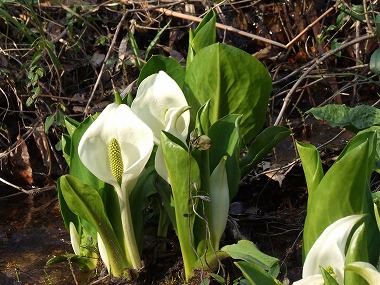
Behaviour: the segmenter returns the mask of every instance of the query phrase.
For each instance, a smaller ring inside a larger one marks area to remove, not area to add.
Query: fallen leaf
[[[33,132],[33,136],[37,146],[40,152],[42,160],[44,165],[48,170],[48,175],[50,175],[51,171],[51,154],[48,140],[44,131],[44,125],[42,124],[35,128]]]
[[[11,172],[16,180],[20,183],[31,185],[33,184],[33,176],[32,169],[30,163],[30,158],[27,146],[23,138],[18,134],[17,139],[18,144],[15,149],[11,152],[10,157],[11,168]]]

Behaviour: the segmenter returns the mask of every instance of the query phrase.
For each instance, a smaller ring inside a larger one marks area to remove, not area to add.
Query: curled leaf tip
[[[116,138],[112,138],[109,144],[109,148],[108,151],[110,166],[112,174],[116,180],[120,183],[121,183],[123,172],[123,162],[122,158],[120,145],[117,140]]]

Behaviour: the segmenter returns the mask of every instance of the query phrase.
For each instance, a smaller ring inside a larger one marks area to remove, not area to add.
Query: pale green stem
[[[131,264],[134,269],[140,269],[142,266],[140,257],[134,231],[131,214],[129,202],[129,198],[128,198],[126,193],[122,193],[121,189],[119,189],[119,203],[123,229],[126,252],[127,257]]]

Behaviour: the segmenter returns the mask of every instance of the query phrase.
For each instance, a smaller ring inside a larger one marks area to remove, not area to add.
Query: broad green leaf
[[[375,107],[366,105],[362,105],[351,108],[345,105],[331,104],[325,106],[313,108],[306,112],[306,114],[311,113],[316,119],[327,121],[330,126],[335,127],[343,127],[348,129],[356,133],[361,130],[368,128],[375,125],[380,125],[380,110]]]
[[[270,275],[274,278],[278,276],[280,269],[279,260],[264,253],[259,250],[253,242],[246,240],[241,240],[236,244],[228,245],[224,246],[221,250],[229,254],[232,258],[237,259],[243,260],[250,264],[255,264],[259,267],[264,269],[268,271]],[[259,283],[262,284],[267,284],[265,283]]]
[[[174,229],[176,229],[177,228],[175,216],[175,211],[172,193],[170,186],[166,181],[159,176],[157,177],[156,186],[157,192],[159,193],[161,201],[167,213],[171,223]]]
[[[68,233],[70,231],[70,227],[69,226],[71,221],[74,224],[77,229],[78,230],[81,225],[78,216],[71,211],[66,202],[63,196],[62,191],[60,180],[59,178],[57,181],[57,187],[58,199],[61,213],[65,227]]]
[[[192,230],[194,222],[194,217],[195,215],[191,206],[194,203],[196,209],[196,200],[191,198],[191,195],[197,195],[193,185],[197,185],[201,188],[200,181],[200,175],[198,166],[194,158],[191,157],[187,149],[183,147],[181,141],[169,133],[163,132],[161,134],[161,144],[163,151],[165,162],[169,176],[172,188],[172,192],[174,204],[176,224],[176,232],[179,239],[185,270],[186,280],[193,276],[194,272],[194,265],[197,258],[194,252],[194,245],[192,242],[194,239]]]
[[[198,109],[210,99],[209,121],[210,119],[210,126],[223,117],[229,114],[242,114],[240,126],[242,135],[245,142],[249,142],[259,133],[266,119],[267,105],[272,88],[271,79],[268,72],[260,62],[249,54],[237,48],[223,44],[218,43],[206,47],[200,50],[196,55],[187,69],[185,79],[187,86],[185,94],[189,105],[192,106],[192,116],[194,119]]]
[[[297,141],[296,144],[297,148],[302,164],[303,169],[305,176],[306,181],[309,195],[312,195],[317,188],[324,175],[323,170],[322,163],[320,158],[319,153],[315,146],[309,144],[305,144]]]
[[[140,73],[137,84],[139,85],[144,79],[151,75],[159,72],[160,71],[164,71],[178,84],[181,89],[183,89],[185,74],[185,69],[175,60],[171,58],[159,56],[156,55],[151,57],[147,63],[145,64]]]
[[[249,147],[247,154],[240,160],[240,165],[242,176],[243,177],[256,167],[259,162],[282,140],[290,135],[290,132],[288,128],[281,126],[270,126],[257,135],[257,136],[254,140]]]
[[[197,53],[203,48],[215,43],[216,39],[216,16],[213,10],[210,10],[197,27],[194,31],[192,30],[189,31],[189,41],[187,61],[187,67],[191,63],[196,53]]]
[[[105,183],[103,188],[99,189],[98,192],[102,200],[107,217],[111,224],[120,245],[124,251],[126,250],[124,247],[125,244],[124,239],[124,234],[122,224],[121,214],[120,210],[119,199],[117,193],[115,189],[112,185]]]
[[[212,145],[210,149],[210,172],[212,172],[224,156],[227,156],[226,164],[229,192],[229,196],[231,200],[236,194],[238,190],[238,185],[241,177],[239,165],[240,152],[241,148],[241,136],[239,128],[239,124],[241,119],[240,115],[231,114],[224,117],[216,122],[210,127],[208,136],[212,139]]]
[[[240,269],[243,274],[244,277],[248,280],[251,285],[277,285],[277,284],[273,277],[266,271],[261,267],[255,264],[246,262],[244,261],[241,261],[233,263]]]
[[[337,160],[321,180],[316,189],[309,193],[308,204],[308,210],[304,228],[304,258],[314,243],[323,231],[331,224],[339,219],[350,215],[368,213],[373,214],[373,210],[372,201],[368,187],[368,169],[373,168],[370,164],[373,159],[374,151],[369,149],[369,140],[373,140],[373,133],[357,135],[346,147],[349,151],[344,151],[344,155]]]
[[[59,182],[61,186],[63,196],[70,210],[78,216],[89,222],[101,236],[109,257],[111,268],[111,273],[115,276],[121,276],[128,265],[125,255],[124,255],[114,231],[108,219],[100,196],[97,191],[90,186],[84,184],[79,180],[73,176],[69,175],[60,176]]]

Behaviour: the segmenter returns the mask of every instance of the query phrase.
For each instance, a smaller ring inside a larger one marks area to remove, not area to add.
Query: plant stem
[[[123,230],[126,253],[128,260],[134,269],[138,269],[142,267],[141,261],[134,232],[129,202],[129,199],[125,193],[120,193],[122,189],[118,189],[119,195],[119,202],[122,225]]]

